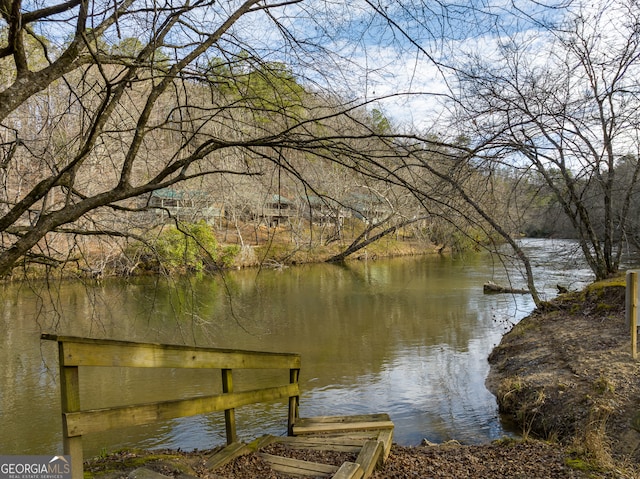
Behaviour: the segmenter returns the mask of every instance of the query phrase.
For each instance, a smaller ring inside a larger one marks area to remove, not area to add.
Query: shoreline
[[[333,264],[327,261],[334,252],[319,248],[304,250],[288,250],[282,248],[291,244],[273,244],[273,250],[261,251],[272,246],[266,245],[247,245],[242,247],[232,261],[228,263],[211,265],[198,271],[193,270],[186,265],[164,270],[141,264],[126,269],[119,265],[108,265],[101,256],[87,256],[86,260],[103,266],[99,268],[75,265],[73,261],[68,264],[52,269],[33,267],[19,270],[19,274],[13,274],[0,280],[4,284],[33,281],[48,280],[53,277],[59,280],[94,280],[159,276],[169,275],[186,277],[196,274],[216,275],[228,271],[251,269],[278,269],[309,264]],[[446,255],[450,253],[448,249],[416,242],[408,241],[390,243],[381,241],[387,244],[374,244],[366,247],[341,262],[348,263],[407,257],[416,257],[428,255]],[[225,244],[221,247],[233,246]]]

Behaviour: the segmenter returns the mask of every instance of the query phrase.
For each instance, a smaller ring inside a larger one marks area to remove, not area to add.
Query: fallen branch
[[[503,293],[520,294],[527,294],[530,292],[526,289],[519,289],[508,287],[502,286],[492,282],[493,281],[489,281],[484,284],[483,288],[484,294],[499,294]]]

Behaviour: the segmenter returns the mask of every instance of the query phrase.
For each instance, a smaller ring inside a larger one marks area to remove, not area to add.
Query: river
[[[530,295],[483,295],[482,285],[488,280],[521,288],[526,284],[516,268],[485,253],[458,258],[430,256],[350,263],[346,265],[307,265],[274,270],[231,271],[222,277],[116,279],[99,282],[70,281],[4,285],[0,324],[5,337],[0,352],[0,454],[59,454],[62,450],[57,350],[55,343],[38,339],[41,332],[112,339],[173,343],[239,349],[294,352],[302,354],[300,414],[304,416],[388,412],[395,424],[395,443],[417,445],[425,438],[436,443],[454,438],[465,443],[484,443],[511,433],[502,427],[494,397],[484,386],[489,367],[486,358],[505,332],[534,308]],[[82,407],[153,401],[217,391],[218,381],[199,370],[139,371],[116,369],[98,377],[90,371],[81,375]],[[223,414],[212,414],[84,437],[85,457],[124,447],[204,449],[225,443]],[[571,241],[525,240],[524,245],[532,257],[543,296],[554,297],[557,283],[576,290],[593,280]],[[286,428],[286,405],[269,404],[237,410],[239,438],[249,440],[264,433],[283,434]]]

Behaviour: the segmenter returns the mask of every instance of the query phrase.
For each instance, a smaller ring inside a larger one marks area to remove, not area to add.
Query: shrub
[[[241,245],[229,245],[223,247],[221,252],[219,255],[219,259],[218,264],[224,268],[228,268],[232,266],[236,257],[238,256],[241,250]]]
[[[202,220],[200,223],[182,224],[177,227],[165,227],[152,244],[152,248],[162,268],[172,271],[178,270],[195,271],[202,271],[216,265],[221,255],[226,263],[231,255],[232,262],[232,251],[220,253],[220,249],[212,229]]]

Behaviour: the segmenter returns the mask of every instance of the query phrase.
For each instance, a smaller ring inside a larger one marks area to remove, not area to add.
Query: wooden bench
[[[83,479],[83,460],[82,435],[119,428],[147,424],[161,420],[197,415],[224,410],[227,444],[233,444],[237,439],[235,416],[235,408],[251,404],[288,398],[288,434],[292,434],[294,425],[298,417],[300,354],[275,353],[207,348],[186,346],[93,339],[43,334],[41,339],[57,341],[59,350],[60,382],[64,453],[71,456],[72,470],[72,479]],[[81,409],[79,377],[79,368],[88,366],[139,368],[174,368],[219,369],[222,375],[222,394],[192,397],[183,399],[87,410]],[[232,373],[233,369],[288,369],[289,383],[256,389],[234,392]]]

